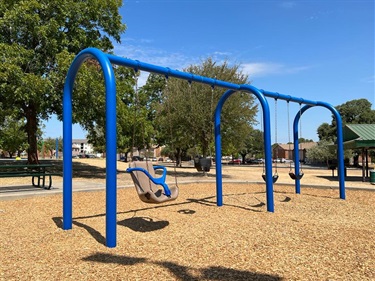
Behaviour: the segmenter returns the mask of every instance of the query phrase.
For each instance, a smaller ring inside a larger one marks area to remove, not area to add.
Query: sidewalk
[[[63,181],[54,183],[50,190],[43,189],[34,187],[30,185],[18,185],[0,186],[0,200],[12,200],[29,197],[40,196],[45,196],[63,193]],[[105,183],[99,183],[92,181],[73,181],[73,192],[84,192],[105,190]],[[375,191],[375,185],[373,185],[368,182],[358,182],[355,184],[346,182],[345,189],[360,190],[366,190]],[[217,181],[213,178],[200,179],[194,178],[186,178],[183,180],[179,180],[177,184],[202,183],[214,183]],[[339,186],[315,184],[309,184],[302,181],[301,184],[301,188],[331,188],[338,189]],[[261,184],[265,181],[249,181],[241,179],[237,180],[231,179],[223,179],[223,183],[236,183]],[[133,184],[129,182],[125,182],[125,184],[118,184],[118,188],[134,188]],[[283,181],[282,179],[275,184],[293,186],[295,185],[289,182]],[[174,182],[168,182],[168,184],[174,184]]]
[[[62,194],[63,190],[62,182],[58,182],[52,185],[50,190],[34,187],[30,185],[16,185],[18,186],[13,185],[9,186],[0,186],[0,200],[11,200],[29,197],[40,196],[44,196],[58,194]],[[96,191],[105,189],[105,184],[97,183],[90,181],[77,181],[73,183],[73,192],[88,191]],[[133,185],[119,185],[118,188],[133,187]]]

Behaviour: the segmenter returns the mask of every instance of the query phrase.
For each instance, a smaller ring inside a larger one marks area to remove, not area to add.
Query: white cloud
[[[292,1],[284,1],[280,3],[280,6],[283,8],[287,9],[291,9],[295,7],[296,6],[296,2]]]
[[[124,57],[131,59],[137,60],[151,64],[167,67],[179,69],[183,68],[191,64],[187,62],[190,60],[182,54],[176,52],[174,53],[168,53],[165,51],[153,48],[148,47],[144,45],[123,44],[121,45],[115,45],[114,52],[117,56]]]
[[[249,74],[250,78],[255,77],[259,77],[271,75],[292,74],[301,72],[310,68],[312,67],[310,66],[289,66],[282,64],[278,63],[260,62],[256,62],[254,63],[248,63],[242,64],[242,69],[244,73]]]
[[[365,83],[374,83],[375,81],[375,74],[374,76],[370,76],[362,78],[361,81]]]
[[[248,74],[250,77],[259,76],[265,76],[271,74],[279,73],[280,71],[283,67],[283,65],[274,63],[268,63],[259,62],[255,63],[250,63],[242,64],[242,68],[244,73]]]

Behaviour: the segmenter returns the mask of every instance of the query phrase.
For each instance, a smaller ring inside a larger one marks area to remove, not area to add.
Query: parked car
[[[264,160],[262,159],[248,159],[246,162],[246,163],[251,164],[260,164],[264,163]]]
[[[132,159],[132,161],[142,161],[145,159],[143,157],[139,156],[133,156]]]
[[[234,159],[230,161],[229,160],[228,164],[236,164],[240,165],[242,163],[242,159]]]
[[[93,154],[87,154],[86,153],[85,158],[97,158],[97,156]]]

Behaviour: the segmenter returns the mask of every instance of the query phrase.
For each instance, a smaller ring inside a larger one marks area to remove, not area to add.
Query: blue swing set
[[[272,161],[270,120],[270,112],[266,97],[285,100],[305,104],[301,109],[301,114],[312,107],[321,106],[331,111],[336,120],[337,128],[337,145],[340,199],[345,199],[344,164],[342,122],[339,113],[332,105],[319,101],[313,101],[258,89],[250,85],[241,85],[171,69],[138,61],[106,54],[95,48],[88,48],[83,50],[76,56],[69,69],[65,82],[63,100],[63,229],[67,230],[72,228],[72,103],[72,94],[75,77],[82,63],[88,59],[96,59],[102,68],[105,83],[106,117],[106,246],[111,247],[116,247],[116,230],[117,222],[116,217],[117,195],[116,138],[116,82],[112,64],[120,65],[139,70],[160,74],[167,78],[171,76],[191,82],[196,82],[210,85],[212,87],[219,87],[227,89],[220,99],[216,107],[214,115],[216,179],[216,196],[217,206],[223,206],[221,150],[221,111],[226,100],[233,94],[237,92],[244,92],[254,95],[259,101],[262,108],[262,118],[264,126],[265,176],[267,207],[267,211],[274,212]],[[295,118],[293,127],[294,145],[294,151],[298,151],[298,124],[300,113]],[[165,177],[161,176],[160,180],[150,177],[145,170],[137,169],[131,172],[139,172],[147,176],[153,183],[164,187]],[[299,154],[294,152],[295,174],[299,173]],[[300,194],[300,180],[297,176],[295,180],[295,192]],[[164,193],[167,197],[168,190],[164,189]]]

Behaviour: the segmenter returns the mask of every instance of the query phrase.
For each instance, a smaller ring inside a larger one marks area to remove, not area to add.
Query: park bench
[[[49,167],[50,168],[54,166],[51,164],[15,164],[11,165],[0,165],[0,178],[6,178],[15,177],[13,178],[22,177],[32,177],[32,182],[31,182],[34,187],[38,187],[48,189],[50,189],[52,185],[52,175],[60,175],[59,173],[48,171]],[[46,180],[46,179],[48,177],[48,186]]]

